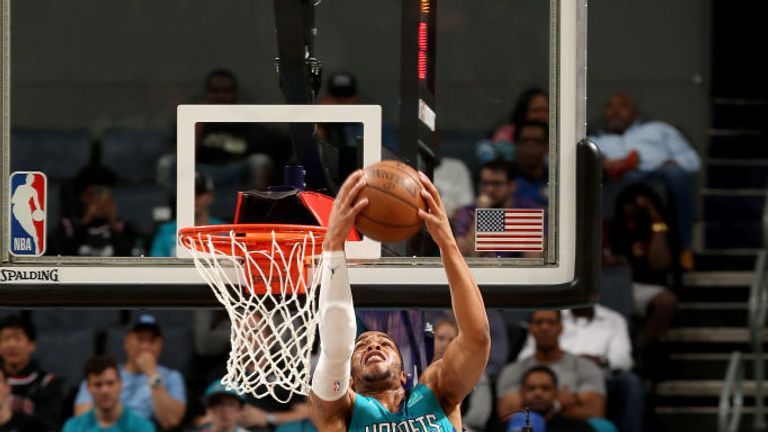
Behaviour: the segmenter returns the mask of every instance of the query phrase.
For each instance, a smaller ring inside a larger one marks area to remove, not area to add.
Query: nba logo
[[[24,172],[20,171],[12,173],[10,184],[10,213],[11,217],[10,230],[10,253],[15,256],[40,256],[45,252],[46,244],[46,237],[47,179],[43,173],[35,171]]]

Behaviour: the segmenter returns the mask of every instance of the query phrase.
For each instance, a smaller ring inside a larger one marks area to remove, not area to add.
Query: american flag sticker
[[[543,251],[544,243],[544,209],[488,209],[478,208],[475,215],[476,226],[475,243],[475,250],[479,252],[500,251],[508,252],[519,251],[525,252],[530,251]]]

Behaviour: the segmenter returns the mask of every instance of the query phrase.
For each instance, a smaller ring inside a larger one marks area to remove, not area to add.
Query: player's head
[[[31,173],[30,173],[26,175],[26,184],[28,185],[32,185],[35,179],[35,175]]]
[[[559,337],[562,332],[561,312],[558,310],[548,310],[544,311],[536,311],[532,313],[529,319],[529,331],[536,343],[536,351],[548,352],[559,348]]]
[[[154,316],[147,314],[140,314],[136,321],[126,336],[124,343],[124,348],[129,362],[135,361],[138,356],[146,352],[152,354],[155,359],[159,358],[162,347],[162,334]]]
[[[543,414],[548,413],[552,408],[558,393],[558,379],[554,372],[549,368],[545,366],[536,366],[529,369],[523,374],[519,391],[523,406],[528,406],[533,410]]]
[[[96,410],[111,410],[120,403],[120,397],[122,388],[122,384],[118,366],[114,359],[108,356],[99,356],[89,359],[86,363],[84,369],[88,390],[93,400]]]
[[[377,331],[363,332],[356,340],[351,360],[352,389],[362,393],[395,387],[404,385],[406,380],[402,356],[394,340],[384,333]]]
[[[637,120],[638,116],[636,105],[630,96],[625,93],[617,93],[610,98],[606,104],[603,114],[606,129],[607,131],[621,134],[633,124]]]
[[[547,93],[538,88],[529,88],[522,93],[518,98],[515,107],[513,111],[511,120],[514,125],[518,126],[523,123],[533,121],[547,123],[549,122],[549,101]]]
[[[433,361],[438,360],[442,358],[448,345],[458,336],[458,327],[456,322],[453,319],[447,318],[436,321],[433,327],[434,333],[434,350]]]
[[[232,389],[228,389],[220,380],[216,380],[208,386],[204,394],[205,404],[211,414],[211,419],[215,430],[227,431],[235,429],[244,402],[242,396]]]
[[[511,165],[507,162],[501,159],[497,159],[486,163],[481,167],[480,174],[480,194],[488,197],[491,199],[493,207],[504,207],[513,191],[514,185],[514,176]]]
[[[3,363],[13,369],[19,369],[24,367],[30,362],[36,347],[36,330],[33,324],[28,320],[16,315],[11,315],[0,321],[0,357],[2,357]]]
[[[538,167],[543,165],[548,153],[548,127],[546,123],[540,122],[526,122],[519,125],[515,131],[516,161],[522,169],[529,167]]]
[[[217,69],[209,73],[206,77],[204,85],[205,92],[204,97],[204,102],[210,104],[233,104],[237,102],[238,98],[238,82],[236,76],[230,71],[226,69]]]

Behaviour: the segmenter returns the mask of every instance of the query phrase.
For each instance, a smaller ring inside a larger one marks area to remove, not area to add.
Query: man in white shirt
[[[607,402],[607,417],[615,423],[622,432],[643,430],[644,396],[643,386],[639,378],[631,371],[633,364],[631,343],[626,319],[619,313],[600,305],[589,307],[562,311],[562,320],[563,330],[559,338],[560,347],[565,351],[594,361],[603,371],[606,376]],[[522,359],[533,354],[535,345],[533,339],[530,335],[518,357]]]
[[[681,256],[681,266],[689,271],[693,267],[692,234],[694,213],[693,176],[701,167],[700,157],[681,133],[669,124],[658,121],[641,121],[635,103],[627,94],[617,93],[610,98],[603,113],[605,128],[589,138],[597,145],[605,159],[604,168],[610,178],[632,182],[656,179],[663,181],[668,192],[675,203],[681,248],[684,252]]]

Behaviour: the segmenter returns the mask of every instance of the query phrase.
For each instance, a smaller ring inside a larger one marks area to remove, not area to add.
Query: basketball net
[[[288,241],[283,234],[274,231],[257,233],[259,240],[255,240],[248,228],[232,225],[221,228],[233,228],[226,232],[206,232],[204,227],[194,227],[180,230],[178,243],[192,254],[196,269],[225,308],[231,323],[231,349],[227,363],[227,373],[221,382],[239,393],[261,398],[268,395],[280,402],[288,402],[294,394],[308,395],[310,387],[311,357],[317,326],[317,292],[321,278],[320,247],[323,229],[318,226],[316,231],[295,232]]]

